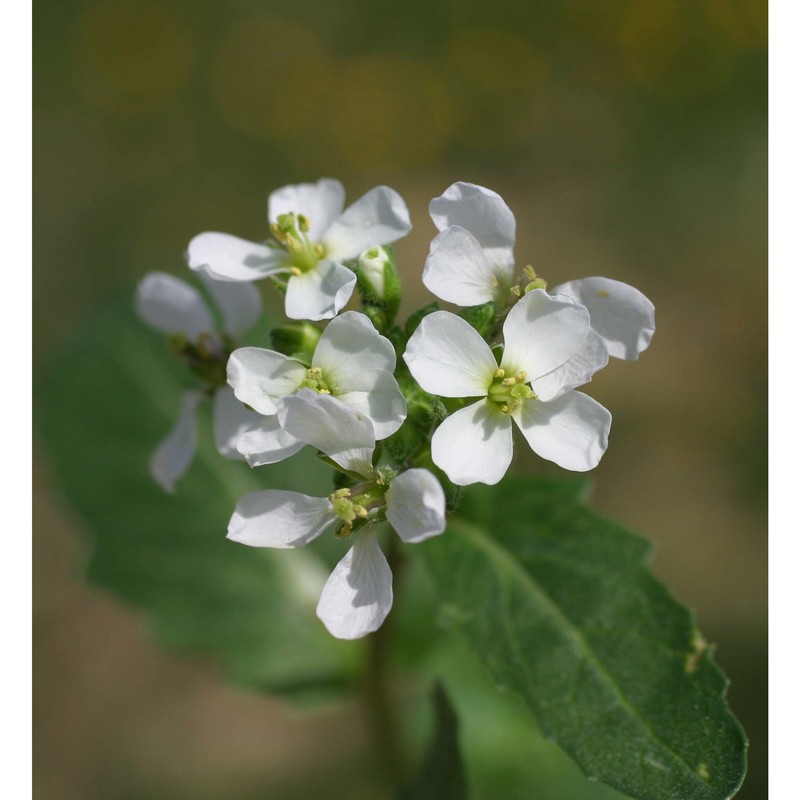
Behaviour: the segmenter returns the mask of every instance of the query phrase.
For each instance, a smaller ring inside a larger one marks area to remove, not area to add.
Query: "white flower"
[[[371,420],[377,439],[385,439],[399,429],[406,416],[406,401],[393,374],[396,363],[395,351],[389,340],[379,334],[367,317],[362,313],[349,311],[331,320],[317,343],[310,367],[275,351],[253,347],[242,348],[233,352],[228,362],[228,380],[237,398],[266,417],[239,438],[238,447],[251,466],[278,462],[298,451],[304,444],[284,430],[276,416],[280,400],[306,387],[324,395],[331,395]]]
[[[430,215],[440,234],[433,240],[423,273],[423,282],[429,290],[443,300],[462,306],[473,306],[493,301],[505,304],[514,278],[515,217],[506,203],[494,191],[469,183],[457,182],[430,203]],[[591,319],[591,331],[581,352],[563,368],[565,373],[558,377],[561,385],[575,387],[587,382],[596,371],[606,365],[609,355],[633,361],[649,344],[655,329],[653,304],[638,290],[624,283],[606,278],[594,277],[561,284],[549,290],[552,295],[567,294],[588,308]]]
[[[381,186],[372,189],[344,211],[344,189],[339,181],[321,178],[317,183],[292,185],[273,192],[268,200],[268,217],[275,246],[250,242],[224,233],[206,232],[193,238],[188,247],[188,264],[194,270],[205,271],[215,278],[232,281],[251,281],[274,275],[288,277],[284,311],[290,319],[320,320],[333,318],[348,302],[354,289],[356,278],[341,262],[357,258],[363,251],[376,245],[389,244],[406,235],[411,228],[408,210],[400,195],[389,187]]]
[[[505,345],[499,367],[491,348],[465,320],[443,310],[426,316],[409,341],[404,357],[414,378],[424,390],[446,398],[483,398],[448,416],[435,431],[431,443],[432,460],[459,486],[479,482],[495,485],[505,474],[513,456],[512,420],[517,424],[534,452],[564,468],[582,472],[596,466],[606,448],[611,419],[609,412],[586,394],[565,390],[551,375],[582,347],[590,328],[588,311],[567,297],[551,297],[540,288],[525,295],[510,311],[503,326]]]
[[[219,382],[224,379],[224,367],[227,356],[226,338],[239,336],[254,324],[261,312],[261,300],[258,291],[250,285],[216,281],[205,275],[200,276],[219,310],[222,320],[222,332],[217,329],[212,311],[199,291],[186,282],[167,273],[151,272],[144,277],[136,290],[135,307],[140,318],[153,329],[169,336],[186,339],[181,345],[182,353],[201,378],[205,377],[208,389],[213,392],[213,415],[215,444],[221,455],[235,460],[241,457],[236,448],[236,443],[243,432],[259,420],[258,416],[236,400],[231,389],[223,385],[215,387],[212,374],[217,373]],[[154,453],[150,462],[150,471],[157,483],[167,492],[174,492],[176,482],[187,470],[194,456],[197,444],[196,411],[205,395],[197,390],[188,390],[182,394],[179,416],[176,424]]]
[[[268,490],[252,493],[239,500],[229,524],[227,538],[250,546],[280,548],[295,548],[309,543],[338,523],[340,536],[354,535],[353,546],[335,568],[322,591],[316,613],[334,636],[344,639],[359,638],[379,628],[392,607],[392,573],[378,543],[377,534],[367,526],[369,522],[384,515],[403,541],[415,543],[442,533],[445,527],[445,499],[443,490],[432,473],[424,469],[410,469],[388,481],[372,464],[376,438],[370,419],[332,397],[305,389],[280,401],[278,414],[282,426],[292,435],[322,451],[348,473],[363,479],[351,489],[339,489],[326,498],[311,497],[297,492]]]

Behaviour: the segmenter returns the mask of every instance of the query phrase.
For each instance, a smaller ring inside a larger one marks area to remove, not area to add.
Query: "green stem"
[[[398,736],[397,725],[390,696],[389,679],[389,663],[391,626],[389,622],[390,618],[376,631],[367,638],[368,654],[363,683],[363,701],[370,736],[381,773],[386,781],[391,787],[395,787],[404,773],[402,752]],[[392,572],[395,591],[399,588],[399,577],[403,560],[397,544],[397,538],[392,531],[387,557]]]

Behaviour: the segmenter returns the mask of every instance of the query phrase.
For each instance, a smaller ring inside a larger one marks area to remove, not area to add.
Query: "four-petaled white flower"
[[[430,203],[430,215],[440,233],[432,242],[423,273],[423,282],[430,291],[443,300],[462,306],[473,306],[492,301],[506,304],[514,277],[514,252],[516,222],[513,214],[501,197],[491,190],[470,183],[456,182]],[[591,321],[591,329],[581,350],[551,378],[563,386],[570,384],[573,388],[587,382],[597,370],[606,365],[609,356],[633,361],[649,344],[655,329],[653,304],[638,290],[622,282],[601,277],[591,277],[561,284],[548,290],[551,294],[571,296],[589,310]]]
[[[349,489],[341,489],[323,498],[283,490],[263,490],[248,495],[240,500],[229,523],[228,538],[250,546],[280,548],[295,548],[307,544],[338,523],[340,536],[354,535],[354,544],[335,568],[322,591],[316,613],[334,636],[344,639],[359,638],[379,628],[390,611],[393,601],[391,569],[380,548],[376,532],[363,523],[383,514],[404,542],[415,543],[442,533],[445,527],[445,499],[443,490],[432,473],[424,469],[409,469],[389,480],[372,464],[375,442],[373,426],[368,417],[330,396],[305,389],[280,401],[277,413],[282,426],[289,434],[322,451],[345,471],[364,479]]]
[[[389,340],[380,335],[365,314],[352,311],[340,315],[329,323],[318,342],[309,367],[292,358],[270,350],[253,347],[240,348],[232,353],[228,363],[228,381],[238,399],[265,417],[239,438],[238,449],[252,467],[282,461],[303,447],[303,442],[283,428],[277,415],[279,400],[306,387],[322,395],[331,395],[369,419],[379,440],[386,438],[399,429],[406,417],[406,402],[394,376],[397,355]]]
[[[232,281],[252,281],[272,275],[288,278],[285,299],[285,313],[290,318],[300,320],[331,319],[349,302],[357,278],[341,262],[357,258],[364,251],[376,245],[389,244],[406,235],[411,228],[408,209],[399,194],[389,187],[379,186],[369,191],[344,211],[344,190],[340,181],[322,178],[315,184],[292,185],[273,192],[268,200],[268,216],[274,246],[250,242],[225,233],[207,232],[193,238],[188,247],[188,262],[191,269],[205,271],[214,278]]]
[[[251,285],[217,281],[201,273],[200,277],[219,310],[222,320],[221,331],[217,326],[212,311],[199,291],[184,281],[164,272],[151,272],[144,277],[137,288],[135,307],[140,318],[149,326],[158,332],[185,340],[181,346],[185,356],[197,370],[218,373],[219,389],[209,384],[207,388],[213,395],[213,412],[215,445],[222,456],[234,459],[242,458],[235,446],[241,434],[257,422],[259,417],[235,399],[233,391],[224,384],[224,369],[227,352],[224,337],[239,337],[254,324],[261,312],[261,300],[258,291]],[[177,481],[187,470],[194,456],[197,444],[196,410],[206,395],[202,391],[188,390],[182,394],[178,420],[171,431],[154,452],[150,462],[150,471],[157,483],[167,492],[173,492]]]
[[[431,443],[432,459],[456,485],[466,485],[477,482],[495,484],[504,476],[513,457],[512,420],[516,423],[535,453],[569,470],[583,471],[595,468],[606,448],[611,420],[610,412],[591,398],[562,384],[551,376],[582,347],[589,331],[589,311],[566,296],[552,297],[539,288],[525,295],[509,312],[503,326],[505,343],[499,367],[491,348],[468,322],[444,310],[426,316],[410,339],[404,357],[414,378],[424,390],[446,398],[482,398],[448,416],[435,431]]]

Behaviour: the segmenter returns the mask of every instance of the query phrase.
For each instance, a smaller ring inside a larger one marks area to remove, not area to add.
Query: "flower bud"
[[[297,322],[287,324],[271,331],[270,336],[273,349],[287,356],[293,356],[301,354],[312,357],[322,332],[315,326],[308,322]]]
[[[392,324],[399,308],[401,300],[401,290],[399,277],[394,261],[393,248],[386,246],[374,246],[364,251],[360,256],[355,267],[358,288],[361,295],[364,311],[381,332],[385,332]]]

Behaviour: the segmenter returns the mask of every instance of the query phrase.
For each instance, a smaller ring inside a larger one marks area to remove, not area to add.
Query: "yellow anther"
[[[515,378],[516,382],[521,383],[525,381],[527,377],[527,375],[526,371],[522,370],[521,370],[516,374]]]
[[[515,285],[511,287],[510,292],[517,297],[521,297],[521,289],[519,285]]]
[[[503,368],[499,368],[495,371],[494,376],[496,378],[503,378],[505,375],[505,371]]]
[[[538,277],[535,270],[531,265],[528,265],[523,268],[523,274],[527,277],[529,281],[535,281]]]
[[[517,379],[513,377],[509,377],[511,378],[506,378],[502,381],[501,385],[506,386],[512,386],[516,384],[517,383]]]
[[[300,241],[291,234],[286,234],[286,241],[285,243],[288,250],[292,253],[299,253],[302,249],[302,245]]]
[[[351,493],[350,488],[340,488],[333,493],[333,498],[346,498],[350,497]]]
[[[355,505],[354,510],[357,517],[362,518],[362,519],[367,517],[368,513],[367,509],[362,506]]]
[[[318,393],[323,395],[327,395],[331,394],[330,390],[326,389],[318,389]]]
[[[277,241],[281,243],[285,242],[286,238],[286,234],[280,227],[277,223],[274,222],[270,224],[270,233]]]
[[[316,243],[314,246],[314,251],[317,256],[322,257],[325,255],[325,250],[324,246],[320,243]]]
[[[308,233],[310,227],[310,223],[307,217],[302,214],[298,214],[298,227],[302,233]]]
[[[491,278],[491,283],[493,287],[495,289],[499,287],[499,281],[496,275],[492,275]]]
[[[508,405],[504,404],[500,406],[500,411],[504,413],[508,413],[510,409]]]
[[[295,266],[291,266],[290,268],[289,266],[289,272],[290,270],[291,274],[297,276],[302,275],[302,272],[299,268]]]

